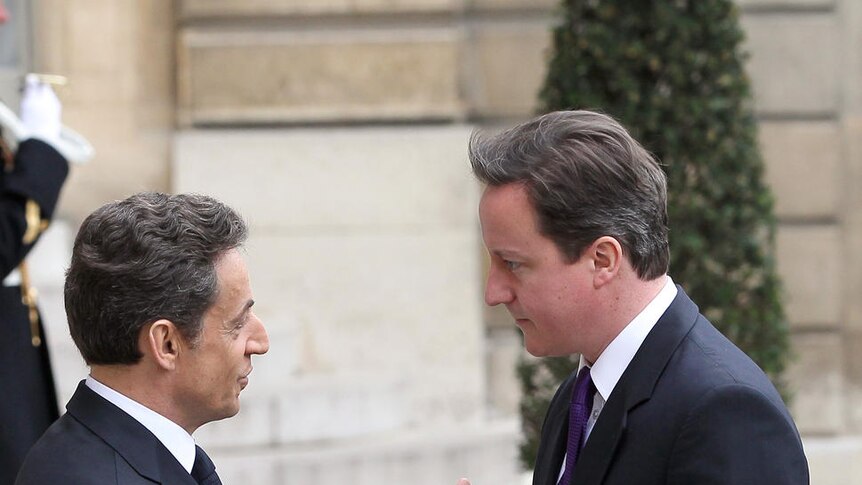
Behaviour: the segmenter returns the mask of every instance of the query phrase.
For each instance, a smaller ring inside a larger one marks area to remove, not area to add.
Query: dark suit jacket
[[[0,485],[11,485],[26,454],[31,447],[59,415],[52,374],[45,341],[38,347],[32,347],[28,309],[22,302],[21,287],[0,287],[0,380],[5,384],[0,404]],[[23,259],[36,242],[25,244],[23,238],[26,230],[25,205],[28,199],[34,200],[40,207],[41,219],[51,219],[61,189],[68,172],[67,161],[49,145],[37,140],[27,140],[19,145],[14,168],[10,173],[0,168],[0,279],[5,278]]]
[[[19,485],[145,485],[159,484],[172,485],[197,485],[191,476],[151,432],[129,415],[88,388],[82,380],[67,406],[67,413],[54,423],[30,451],[14,484]]]
[[[609,397],[579,457],[571,485],[702,485],[709,484],[758,485],[809,484],[808,468],[797,429],[775,388],[757,365],[720,333],[700,314],[696,306],[679,287],[679,294],[648,335]],[[544,422],[533,481],[533,485],[555,485],[565,452],[570,401],[575,377],[573,373],[556,392]]]

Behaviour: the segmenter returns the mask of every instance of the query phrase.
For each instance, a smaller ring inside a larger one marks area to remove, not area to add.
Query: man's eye
[[[504,262],[507,267],[510,271],[513,271],[517,269],[521,266],[521,263],[519,262],[504,260]]]
[[[234,322],[226,331],[227,334],[235,338],[240,334],[243,328],[247,322],[248,318],[247,316],[239,320]]]

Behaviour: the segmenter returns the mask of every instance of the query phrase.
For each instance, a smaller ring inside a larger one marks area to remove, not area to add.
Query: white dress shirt
[[[21,283],[21,276],[19,271],[17,267],[16,267],[4,278],[2,282],[2,286],[10,287],[19,286]]]
[[[179,425],[150,409],[88,376],[85,383],[89,388],[125,412],[154,434],[159,441],[163,444],[184,468],[190,473],[194,463],[196,451],[194,439]]]
[[[649,333],[668,308],[676,296],[678,291],[671,278],[667,275],[664,287],[630,323],[609,344],[590,368],[590,375],[597,392],[594,396],[592,411],[588,419],[584,441],[586,442],[606,402],[622,375],[641,346]],[[590,363],[581,355],[578,370]],[[565,468],[565,457],[564,457],[558,481],[563,475]]]

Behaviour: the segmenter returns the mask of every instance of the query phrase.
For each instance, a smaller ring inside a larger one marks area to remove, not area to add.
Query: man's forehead
[[[217,288],[213,307],[220,306],[225,306],[240,309],[251,297],[250,281],[245,260],[242,254],[235,249],[231,249],[220,256],[216,263]],[[231,308],[224,309],[233,311]]]
[[[526,189],[521,185],[510,184],[508,185],[486,188],[480,201],[479,210],[480,223],[484,225],[488,223],[505,226],[510,225],[521,226],[525,229],[536,226],[536,214]]]

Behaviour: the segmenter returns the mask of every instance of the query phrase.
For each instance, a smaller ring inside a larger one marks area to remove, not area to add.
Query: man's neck
[[[101,382],[91,374],[85,381],[85,385],[93,391],[127,414],[151,432],[183,466],[187,471],[191,470],[194,462],[195,452],[194,441],[190,433],[175,422],[163,415]]]
[[[663,275],[657,278],[647,281],[636,279],[617,286],[610,298],[607,316],[609,324],[608,332],[600,348],[590,352],[586,351],[582,354],[590,365],[595,362],[605,349],[636,316],[642,312],[653,299],[661,292],[667,280],[667,275]]]
[[[168,400],[171,394],[168,389],[162,388],[162,380],[149,373],[142,363],[130,365],[91,365],[90,375],[99,382],[119,393],[176,423],[182,427],[191,435],[197,427],[190,427],[184,424],[180,416],[176,415],[174,408]]]
[[[90,374],[94,379],[129,398],[145,406],[150,407],[144,386],[139,386],[135,384],[141,379],[137,376],[143,372],[134,365],[91,365],[91,369]]]

